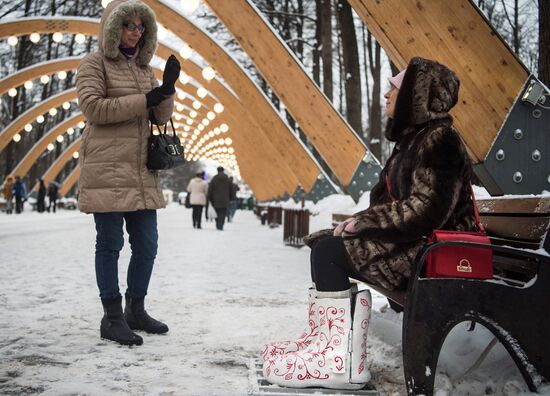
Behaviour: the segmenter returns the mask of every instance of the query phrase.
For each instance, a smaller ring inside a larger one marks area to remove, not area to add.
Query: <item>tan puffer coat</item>
[[[82,139],[80,151],[79,209],[84,212],[120,212],[163,208],[165,204],[159,182],[158,172],[149,171],[146,166],[147,154],[147,140],[150,134],[148,122],[149,115],[145,94],[158,85],[149,63],[157,47],[157,27],[154,12],[140,1],[128,1],[114,0],[107,6],[101,19],[98,51],[87,55],[81,62],[78,68],[76,83],[80,109],[87,118],[87,123]],[[136,15],[140,17],[146,29],[140,40],[136,55],[128,61],[118,48],[120,41],[122,24]],[[172,96],[153,109],[157,119],[162,124],[170,118],[174,103]]]

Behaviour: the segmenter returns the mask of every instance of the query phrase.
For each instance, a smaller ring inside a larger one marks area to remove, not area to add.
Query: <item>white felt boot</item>
[[[315,302],[319,323],[318,336],[306,349],[277,356],[267,358],[263,365],[263,375],[270,382],[281,386],[302,388],[307,387],[320,387],[336,389],[362,389],[370,377],[366,365],[366,338],[362,335],[367,331],[370,314],[370,294],[367,290],[354,295],[356,302],[353,317],[357,325],[353,326],[351,307],[351,289],[341,292],[318,292]],[[357,349],[356,353],[352,350]]]
[[[317,318],[317,311],[315,307],[315,298],[317,294],[315,287],[311,287],[309,290],[308,307],[308,323],[297,340],[280,341],[268,343],[263,346],[260,360],[264,361],[269,358],[278,356],[286,353],[299,351],[307,347],[316,337],[318,333],[318,328],[319,326]]]

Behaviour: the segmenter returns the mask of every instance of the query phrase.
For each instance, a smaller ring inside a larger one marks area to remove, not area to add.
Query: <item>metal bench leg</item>
[[[446,332],[439,332],[434,331],[437,327],[432,320],[419,320],[414,320],[414,318],[409,318],[408,323],[403,329],[403,354],[404,372],[407,390],[407,395],[417,395],[422,394],[428,396],[432,396],[434,389],[434,383],[438,358],[441,346],[446,336]]]

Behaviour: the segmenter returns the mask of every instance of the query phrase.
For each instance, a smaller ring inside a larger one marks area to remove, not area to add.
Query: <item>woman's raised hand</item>
[[[181,70],[181,66],[179,62],[176,57],[172,54],[168,59],[165,66],[164,70],[163,79],[163,83],[161,87],[162,92],[167,95],[171,95],[175,93],[175,84],[179,76]]]

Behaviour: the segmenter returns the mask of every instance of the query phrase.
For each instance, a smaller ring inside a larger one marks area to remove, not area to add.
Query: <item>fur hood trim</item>
[[[405,135],[418,130],[425,124],[440,120],[450,124],[453,120],[448,111],[457,104],[460,81],[454,72],[445,66],[431,60],[416,57],[411,59],[406,71],[395,105],[394,119],[389,122],[385,137],[392,141],[398,141]]]
[[[148,65],[152,58],[157,48],[157,28],[156,17],[152,9],[141,1],[135,0],[113,0],[106,8],[101,19],[99,36],[100,50],[108,59],[115,59],[120,56],[119,46],[121,37],[121,31],[123,23],[137,15],[142,19],[142,22],[146,28],[138,44],[138,51],[136,57],[136,64],[143,67]]]

